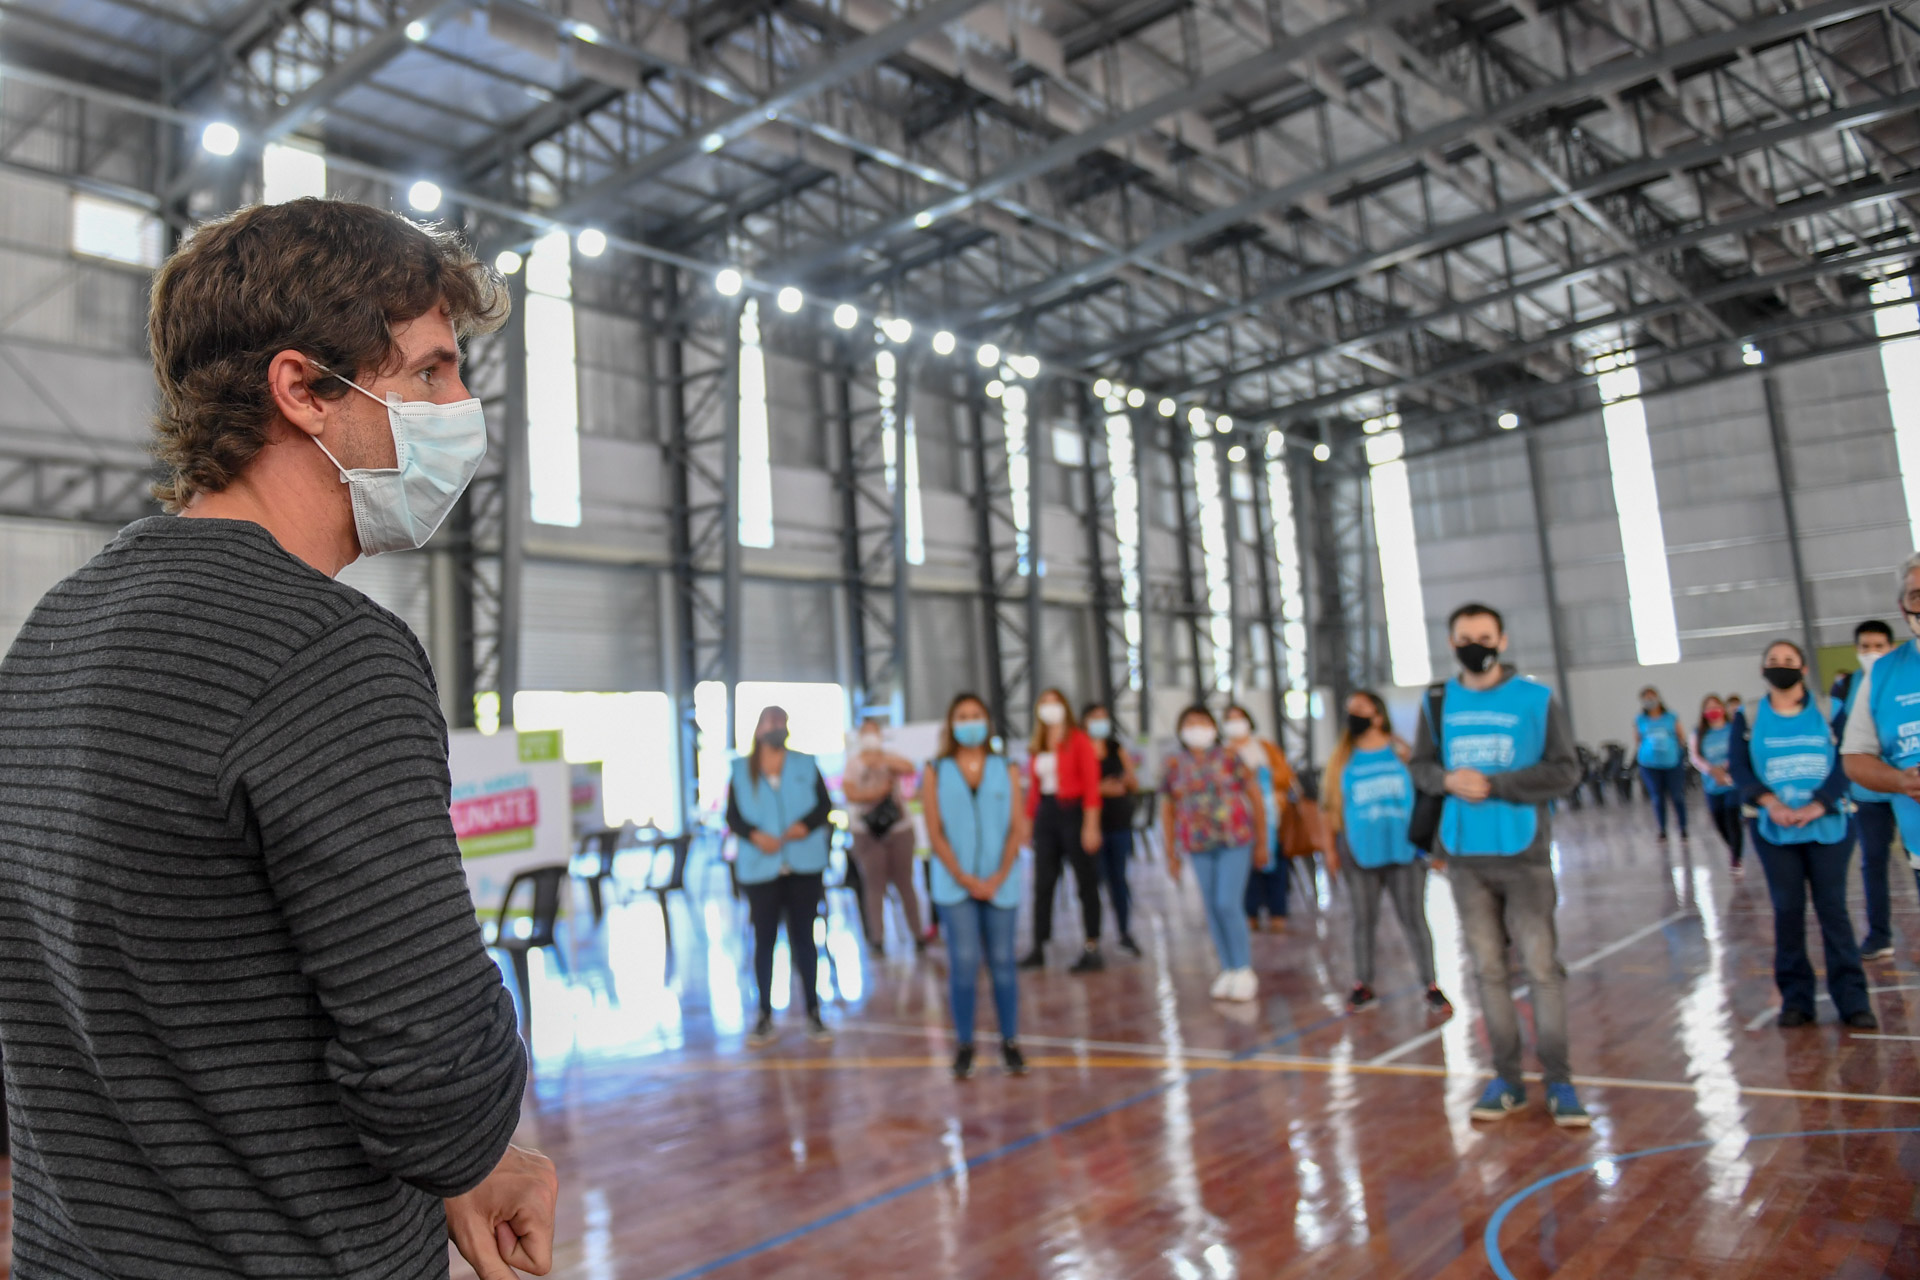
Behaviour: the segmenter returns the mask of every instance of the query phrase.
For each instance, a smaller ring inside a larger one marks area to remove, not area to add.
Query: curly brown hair
[[[161,397],[151,449],[166,473],[152,491],[168,511],[180,511],[196,494],[222,491],[264,447],[276,411],[266,373],[274,355],[297,349],[328,369],[360,381],[363,370],[381,371],[397,356],[391,328],[444,305],[460,338],[497,329],[509,313],[508,293],[500,276],[478,261],[456,233],[443,227],[424,227],[390,211],[342,200],[303,198],[276,205],[250,207],[201,225],[157,272],[149,312],[149,343]],[[348,392],[344,382],[326,378],[313,389],[330,400]]]

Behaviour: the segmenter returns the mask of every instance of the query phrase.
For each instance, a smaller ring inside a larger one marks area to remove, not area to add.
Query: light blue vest
[[[745,820],[759,830],[778,837],[816,807],[820,773],[813,756],[788,749],[779,787],[773,787],[764,776],[755,784],[749,777],[747,757],[736,759],[732,765],[732,796]],[[741,884],[769,883],[784,870],[802,874],[824,873],[829,860],[829,829],[824,825],[798,840],[784,844],[777,854],[765,854],[746,839],[737,842],[736,871]]]
[[[1277,847],[1282,797],[1276,796],[1270,757],[1263,746],[1257,753],[1257,761],[1249,766],[1256,778],[1262,798],[1267,827],[1267,846],[1270,851]],[[1246,758],[1235,748],[1235,754],[1246,764]],[[1270,862],[1269,870],[1279,869],[1275,863]]]
[[[1888,803],[1894,798],[1889,794],[1870,790],[1855,783],[1849,782],[1849,794],[1856,803]],[[1863,682],[1861,672],[1856,672],[1849,681],[1847,693],[1841,711],[1850,719],[1855,707],[1860,687]],[[1876,675],[1880,664],[1876,661],[1874,669]]]
[[[941,826],[962,872],[984,880],[999,870],[1012,818],[1012,787],[1005,758],[989,754],[977,792],[969,786],[956,761],[949,757],[939,760],[935,769],[937,799]],[[971,896],[954,878],[938,855],[931,863],[932,898],[937,905],[950,906],[967,901]],[[1021,901],[1021,880],[1016,868],[1005,880],[991,902],[995,907],[1016,908]]]
[[[1885,764],[1904,770],[1920,764],[1920,641],[1911,640],[1877,659],[1871,671],[1870,711]],[[1920,802],[1898,794],[1892,796],[1893,811],[1909,854],[1920,854]]]
[[[1710,764],[1724,768],[1728,765],[1731,734],[1730,724],[1724,721],[1718,729],[1709,729],[1700,736],[1699,749],[1700,757]],[[1732,784],[1721,784],[1710,775],[1702,773],[1703,790],[1710,795],[1728,794],[1736,789]]]
[[[1637,717],[1636,724],[1640,737],[1637,761],[1641,767],[1664,770],[1679,766],[1683,758],[1679,728],[1676,716],[1670,710],[1657,717],[1642,714]]]
[[[1779,715],[1767,699],[1759,700],[1749,741],[1750,760],[1756,777],[1783,803],[1792,808],[1806,804],[1829,777],[1837,757],[1830,726],[1809,698],[1807,705],[1791,717]],[[1782,828],[1762,809],[1756,819],[1756,833],[1773,844],[1830,844],[1846,839],[1849,827],[1845,814],[1832,811],[1804,827]]]
[[[1406,839],[1416,797],[1410,772],[1395,752],[1390,747],[1353,754],[1341,776],[1342,817],[1347,845],[1354,862],[1361,867],[1372,868],[1413,863],[1419,851]]]
[[[1448,770],[1469,767],[1489,776],[1537,765],[1544,750],[1551,690],[1524,676],[1514,676],[1487,692],[1467,689],[1456,676],[1446,686],[1442,711],[1445,765]],[[1539,826],[1535,806],[1491,798],[1473,803],[1449,794],[1444,803],[1439,840],[1449,854],[1516,856],[1532,844]]]

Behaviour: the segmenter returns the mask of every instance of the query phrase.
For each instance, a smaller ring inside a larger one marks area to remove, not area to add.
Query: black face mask
[[[1484,673],[1491,670],[1498,659],[1499,651],[1494,647],[1471,642],[1454,646],[1453,652],[1459,664],[1469,673]]]
[[[1787,691],[1801,683],[1804,673],[1801,669],[1782,667],[1765,667],[1762,673],[1765,680],[1774,688],[1781,691]]]
[[[757,740],[761,746],[769,750],[781,750],[787,745],[789,734],[785,728],[760,734]]]
[[[1372,716],[1365,716],[1352,713],[1347,714],[1347,726],[1349,734],[1355,738],[1361,737],[1373,728],[1374,721]]]

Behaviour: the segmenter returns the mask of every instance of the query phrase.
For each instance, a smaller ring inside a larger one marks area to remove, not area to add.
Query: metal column
[[[501,476],[499,585],[496,616],[497,656],[495,687],[499,700],[499,723],[502,728],[513,726],[513,700],[519,686],[522,589],[525,545],[530,518],[528,412],[527,407],[526,272],[517,272],[509,278],[513,314],[506,326],[502,354],[504,361],[505,458]]]
[[[1527,430],[1524,440],[1541,571],[1555,671],[1556,685],[1563,710],[1572,725],[1573,707],[1568,679],[1569,666],[1557,593],[1557,586],[1547,522],[1543,465],[1539,453],[1538,436],[1533,430]]]
[[[1818,679],[1818,653],[1812,597],[1803,559],[1797,514],[1787,464],[1788,439],[1774,374],[1768,372],[1762,379],[1772,455],[1783,512],[1798,607],[1801,615],[1802,644],[1809,667]]]

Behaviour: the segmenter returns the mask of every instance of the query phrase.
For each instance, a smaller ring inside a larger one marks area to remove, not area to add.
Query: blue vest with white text
[[[1414,788],[1410,772],[1390,746],[1378,750],[1354,753],[1341,775],[1341,810],[1347,847],[1356,865],[1369,868],[1411,864],[1419,853],[1406,836],[1414,807]]]
[[[1889,803],[1893,798],[1890,794],[1870,790],[1855,783],[1849,782],[1849,794],[1856,803]],[[1840,712],[1850,719],[1855,707],[1862,682],[1861,672],[1855,672],[1849,681],[1846,696]],[[1874,669],[1877,673],[1879,663],[1876,661]]]
[[[1810,698],[1807,705],[1791,717],[1778,714],[1767,699],[1759,700],[1749,741],[1750,760],[1756,777],[1785,805],[1796,808],[1806,804],[1831,774],[1837,756],[1830,726]],[[1773,844],[1830,844],[1846,839],[1849,827],[1846,815],[1832,810],[1803,827],[1781,827],[1762,809],[1755,821],[1757,834]]]
[[[935,772],[939,821],[960,868],[965,874],[985,880],[999,870],[1012,818],[1012,787],[1005,758],[991,754],[987,757],[978,791],[969,786],[957,762],[949,757],[938,761]],[[930,867],[933,902],[944,907],[966,902],[971,897],[953,877],[939,857],[935,856]],[[992,899],[992,905],[1003,908],[1017,908],[1021,898],[1021,879],[1015,868]]]
[[[1467,689],[1457,676],[1447,683],[1442,708],[1445,766],[1449,770],[1469,767],[1489,776],[1537,765],[1544,751],[1551,690],[1525,676],[1515,676],[1486,692]],[[1445,799],[1439,840],[1450,855],[1516,855],[1531,846],[1539,825],[1535,806],[1491,798],[1473,803],[1449,794]]]
[[[1869,707],[1884,762],[1902,771],[1920,764],[1920,641],[1911,640],[1875,660],[1870,677]],[[1920,802],[1899,794],[1890,797],[1904,843],[1911,854],[1920,853]]]
[[[1731,726],[1723,721],[1720,727],[1708,730],[1700,735],[1699,755],[1710,764],[1724,768],[1728,765],[1731,733]],[[1721,784],[1710,774],[1704,772],[1701,776],[1703,789],[1707,795],[1724,795],[1736,790],[1731,783]]]
[[[779,786],[775,787],[764,775],[756,783],[750,779],[747,757],[736,759],[732,765],[732,796],[745,820],[757,829],[777,837],[814,810],[818,796],[819,771],[813,756],[788,749]],[[829,859],[829,828],[822,826],[796,841],[785,843],[777,853],[767,855],[747,840],[737,841],[736,870],[741,884],[767,883],[786,870],[801,874],[824,873]]]
[[[1636,724],[1640,739],[1637,761],[1641,767],[1663,770],[1677,767],[1682,761],[1680,733],[1677,717],[1670,711],[1655,717],[1643,713],[1637,717]]]

